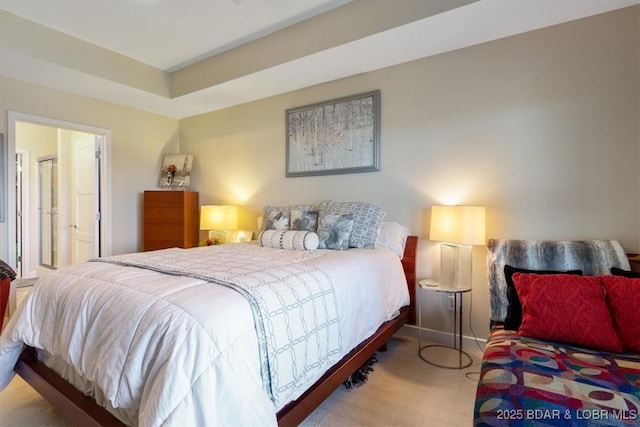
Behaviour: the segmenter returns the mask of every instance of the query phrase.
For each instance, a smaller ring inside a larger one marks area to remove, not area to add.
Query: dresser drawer
[[[177,240],[184,241],[184,227],[180,224],[145,224],[144,229],[144,237],[145,241],[150,240],[154,241],[163,240]]]
[[[144,221],[145,225],[150,224],[182,224],[185,219],[185,212],[183,208],[161,207],[146,207],[144,213]]]
[[[179,208],[183,208],[185,203],[185,192],[181,191],[147,191],[144,195],[144,206],[145,210],[148,208],[158,207]]]

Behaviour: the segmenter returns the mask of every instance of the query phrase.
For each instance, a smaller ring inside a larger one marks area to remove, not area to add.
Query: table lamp
[[[485,245],[485,207],[461,206],[433,206],[431,209],[430,240],[441,241],[441,283],[455,287],[470,288],[472,283],[472,245]]]
[[[200,229],[209,231],[207,244],[218,244],[229,243],[230,232],[237,229],[237,207],[226,205],[203,205],[200,210]]]

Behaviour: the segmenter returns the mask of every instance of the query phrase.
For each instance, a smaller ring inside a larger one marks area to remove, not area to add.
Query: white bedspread
[[[286,401],[270,398],[263,382],[259,341],[251,305],[237,290],[203,280],[201,272],[191,277],[167,275],[151,270],[99,262],[92,262],[66,268],[41,280],[7,326],[0,341],[0,385],[3,389],[12,377],[12,369],[24,343],[45,350],[53,359],[71,365],[85,381],[82,388],[129,425],[276,425],[275,411],[297,397],[323,374],[320,370],[308,369],[300,383],[285,390]],[[323,347],[340,350],[331,355],[333,363],[374,332],[382,322],[391,318],[400,306],[408,304],[408,295],[402,268],[396,255],[385,249],[354,249],[347,251],[291,251],[263,248],[252,243],[180,250],[156,251],[157,256],[188,252],[192,258],[223,259],[215,273],[219,281],[236,282],[266,274],[270,279],[291,277],[291,268],[315,273],[311,277],[326,276],[334,291],[328,294],[339,319],[339,344],[310,342],[302,347],[309,349]],[[299,329],[314,330],[307,317],[302,323],[289,318],[287,334],[317,341],[321,334],[299,334]],[[313,366],[326,363],[309,359],[292,363],[298,366]],[[293,357],[315,357],[315,350],[308,353],[292,352]],[[57,370],[67,377],[77,376],[58,366]],[[285,375],[290,366],[280,366]],[[273,323],[268,321],[264,327],[271,328]]]

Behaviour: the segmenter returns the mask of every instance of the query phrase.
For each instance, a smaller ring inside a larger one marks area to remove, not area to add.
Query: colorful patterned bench
[[[559,342],[555,342],[518,335],[517,331],[504,329],[501,325],[507,315],[508,298],[504,277],[498,278],[506,265],[533,270],[579,270],[586,274],[605,275],[614,266],[628,271],[629,266],[621,246],[614,241],[552,242],[530,241],[489,240],[488,265],[492,311],[492,329],[484,352],[474,411],[474,426],[640,426],[640,355],[636,353],[612,353]]]

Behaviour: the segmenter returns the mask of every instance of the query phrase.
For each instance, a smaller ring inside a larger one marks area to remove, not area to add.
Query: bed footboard
[[[123,426],[125,425],[105,409],[96,404],[94,400],[86,396],[66,381],[55,372],[37,359],[35,348],[27,347],[23,352],[15,367],[15,371],[19,375],[58,410],[61,414],[69,420],[72,425],[85,426]]]

